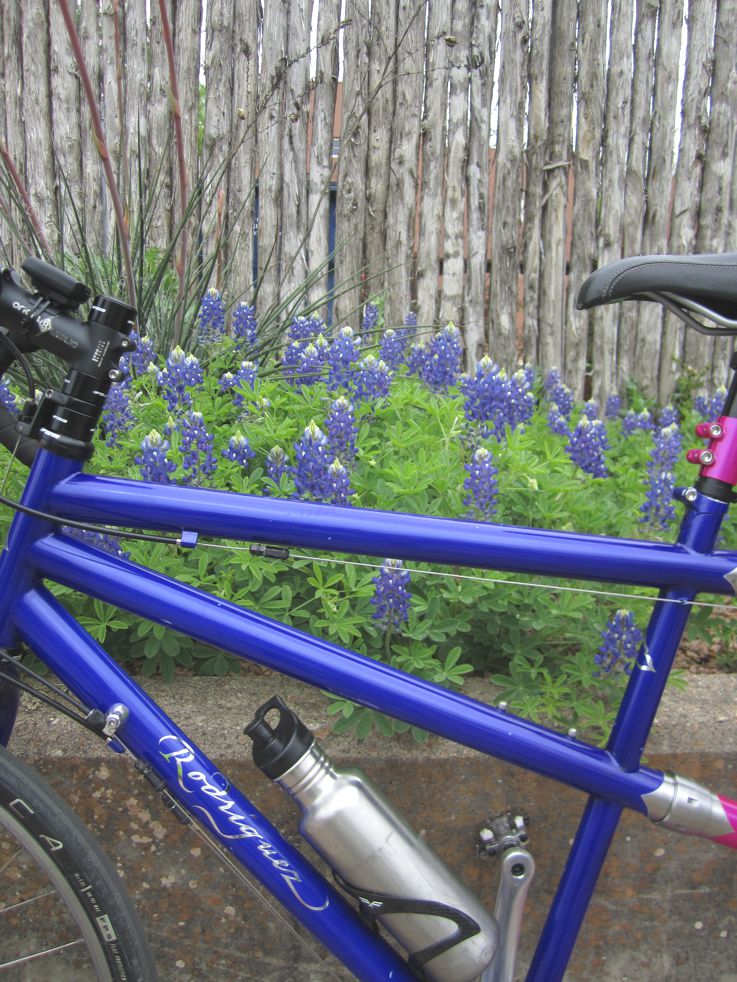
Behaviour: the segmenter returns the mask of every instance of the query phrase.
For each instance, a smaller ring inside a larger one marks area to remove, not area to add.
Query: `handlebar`
[[[65,272],[30,256],[22,265],[34,288],[26,289],[16,271],[5,269],[0,274],[0,329],[13,344],[0,343],[0,377],[13,364],[15,354],[44,350],[67,362],[68,369],[62,392],[46,389],[31,421],[23,424],[19,441],[19,420],[6,409],[0,406],[0,442],[24,463],[31,465],[40,445],[75,459],[86,459],[92,454],[92,441],[110,385],[120,377],[118,363],[121,355],[135,347],[128,337],[135,324],[136,309],[114,298],[99,295],[92,303],[88,319],[82,322],[75,314],[77,307],[91,297],[88,288]]]

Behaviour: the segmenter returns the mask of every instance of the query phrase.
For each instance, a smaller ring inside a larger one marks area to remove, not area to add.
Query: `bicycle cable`
[[[491,578],[483,576],[403,566],[404,570],[412,574],[449,578],[455,580],[464,580],[482,583],[488,586],[507,585],[557,592],[579,593],[623,599],[644,601],[652,603],[658,602],[675,604],[683,606],[696,606],[734,611],[735,607],[729,604],[661,597],[581,587],[539,583],[505,578]],[[340,559],[335,557],[323,557],[289,552],[287,556],[269,558],[290,558],[339,565],[381,570],[383,564]],[[205,548],[214,548],[233,551],[245,551],[252,552],[252,546],[237,546],[200,540],[199,545]]]

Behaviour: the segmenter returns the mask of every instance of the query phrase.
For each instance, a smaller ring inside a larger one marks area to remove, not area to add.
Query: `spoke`
[[[54,895],[56,892],[53,888],[44,892],[38,894],[28,899],[19,902],[10,906],[1,908],[0,911],[0,916],[3,916],[33,903],[41,899]]]
[[[84,941],[80,938],[30,955],[25,956],[0,964],[0,972],[21,965],[57,954],[78,946]]]
[[[0,869],[0,875],[6,870],[9,865],[11,865],[20,854],[24,850],[20,847],[3,865]]]

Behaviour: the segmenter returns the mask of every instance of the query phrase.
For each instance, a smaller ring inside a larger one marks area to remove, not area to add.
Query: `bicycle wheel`
[[[85,982],[92,979],[108,982],[149,982],[156,979],[156,971],[140,923],[115,869],[80,820],[35,771],[0,746],[0,979],[27,982]]]

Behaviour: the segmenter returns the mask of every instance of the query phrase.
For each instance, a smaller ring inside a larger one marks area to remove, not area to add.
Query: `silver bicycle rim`
[[[3,921],[11,911],[20,912],[22,907],[30,911],[34,904],[43,901],[53,904],[54,911],[66,911],[65,931],[67,925],[75,930],[46,946],[41,945],[38,950],[17,952],[13,958],[0,961],[0,977],[25,981],[54,979],[81,982],[87,978],[110,982],[112,976],[97,933],[88,913],[58,867],[26,828],[4,809],[0,809],[0,839],[7,837],[12,840],[16,848],[6,858],[0,853],[0,933],[4,934]],[[6,889],[8,870],[19,865],[28,866],[22,852],[30,857],[36,870],[46,878],[48,889],[25,898],[21,897],[13,904],[6,903],[10,892]],[[81,974],[78,957],[85,948],[87,958]]]

